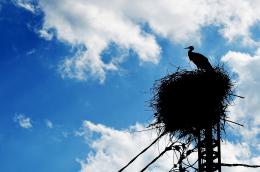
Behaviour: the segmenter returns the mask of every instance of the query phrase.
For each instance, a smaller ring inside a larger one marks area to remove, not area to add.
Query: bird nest
[[[233,97],[233,85],[229,76],[223,67],[215,67],[214,71],[196,70],[191,71],[183,70],[178,70],[174,73],[170,74],[155,82],[153,89],[154,95],[151,101],[151,106],[154,111],[155,122],[151,126],[159,128],[161,132],[173,134],[179,134],[179,136],[188,136],[197,137],[198,130],[204,129],[210,125],[214,127],[218,124],[224,129],[226,114],[226,110]]]

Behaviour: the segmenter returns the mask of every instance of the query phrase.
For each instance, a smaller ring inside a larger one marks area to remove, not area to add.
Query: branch
[[[221,166],[225,166],[230,167],[239,166],[251,168],[260,168],[260,165],[255,165],[241,164],[233,164],[221,163]]]
[[[225,119],[224,120],[226,121],[243,127],[245,126],[236,122]]]
[[[230,95],[241,98],[242,99],[246,98],[245,97],[237,95],[230,93],[232,94],[228,94]]]

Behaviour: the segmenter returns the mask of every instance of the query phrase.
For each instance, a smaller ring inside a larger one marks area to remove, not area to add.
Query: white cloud
[[[94,124],[88,121],[85,121],[82,130],[79,132],[81,137],[84,132],[84,136],[90,147],[93,151],[89,152],[87,156],[86,160],[80,160],[81,166],[81,172],[86,172],[90,171],[103,172],[107,171],[109,168],[109,171],[117,171],[125,165],[137,154],[154,140],[157,135],[151,132],[146,132],[130,133],[129,130],[116,130],[105,126],[100,124]],[[125,169],[126,172],[139,171],[146,165],[162,151],[167,142],[163,139],[160,143],[156,145],[142,155],[133,163],[129,167]],[[172,162],[171,153],[164,156],[153,165],[151,169],[147,170],[151,172],[162,171],[168,171],[172,168]],[[133,130],[141,130],[145,128],[138,124],[130,128]],[[91,137],[96,135],[99,137]]]
[[[27,129],[32,128],[32,125],[31,120],[28,116],[27,118],[24,114],[15,114],[14,119],[13,117],[14,122],[18,123],[20,127]]]
[[[45,15],[43,28],[41,32],[50,29],[55,29],[57,38],[73,45],[73,46],[84,45],[87,49],[66,60],[60,70],[64,76],[81,80],[84,80],[94,75],[102,81],[105,77],[107,71],[113,71],[118,69],[118,64],[114,64],[112,60],[106,64],[102,59],[101,54],[111,43],[115,43],[121,48],[134,50],[139,56],[140,60],[158,63],[160,54],[160,48],[153,33],[179,43],[185,44],[193,42],[200,42],[200,36],[201,28],[211,25],[218,26],[220,32],[227,40],[232,41],[241,38],[246,43],[256,43],[251,37],[250,28],[260,20],[259,9],[260,5],[259,1],[255,0],[246,1],[242,0],[228,0],[224,1],[214,0],[209,1],[199,0],[195,1],[189,0],[159,0],[142,0],[144,1],[134,0],[130,1],[124,0],[113,0],[109,1],[101,0],[92,1],[88,0],[77,0],[73,1],[67,0],[56,0],[55,2],[50,0],[40,0],[40,6]],[[152,34],[142,30],[141,25],[146,23],[149,25],[153,32]]]
[[[32,13],[35,13],[37,9],[35,5],[32,4],[30,0],[14,0],[15,4],[20,7]]]
[[[49,120],[47,120],[49,119],[45,120],[46,126],[49,128],[53,128],[53,123]]]
[[[49,41],[53,38],[53,33],[52,33],[46,29],[42,29],[38,31],[38,32],[40,36],[41,37]]]
[[[149,61],[154,63],[158,63],[159,57],[160,49],[156,42],[154,37],[150,34],[143,32],[140,27],[124,15],[121,15],[110,9],[104,6],[97,6],[87,1],[78,0],[76,1],[62,0],[52,1],[44,0],[39,2],[45,14],[45,18],[44,29],[54,28],[57,32],[57,38],[70,43],[76,46],[82,44],[87,48],[87,51],[83,50],[79,52],[73,57],[66,59],[60,69],[64,77],[65,76],[81,80],[85,80],[89,75],[98,77],[101,82],[104,80],[106,71],[113,71],[118,69],[118,67],[114,60],[106,63],[101,59],[100,54],[107,48],[110,43],[115,43],[123,49],[133,49],[139,56],[142,61]]]
[[[26,53],[27,56],[30,56],[36,53],[36,50],[34,48],[32,49],[27,52]]]
[[[253,55],[251,55],[246,53],[230,51],[221,59],[228,64],[232,71],[239,75],[238,76],[236,83],[237,90],[237,94],[245,97],[245,99],[238,99],[235,101],[235,105],[230,107],[230,115],[231,119],[237,122],[244,124],[245,126],[236,131],[238,135],[241,135],[246,142],[253,146],[259,144],[259,137],[256,137],[260,131],[260,115],[259,117],[260,111],[260,94],[259,90],[260,86],[260,49]]]
[[[99,172],[111,171],[117,171],[125,165],[137,154],[154,140],[157,135],[155,131],[137,132],[130,132],[135,130],[139,131],[145,129],[143,125],[137,124],[126,130],[116,130],[100,124],[94,124],[89,121],[85,121],[80,131],[78,131],[78,136],[84,137],[92,151],[89,152],[85,160],[76,160],[81,163],[81,168],[80,172],[85,172],[94,171]],[[260,157],[253,154],[248,144],[244,142],[242,143],[235,143],[228,141],[224,141],[222,144],[222,162],[227,163],[235,163],[258,164]],[[162,138],[160,142],[153,147],[138,158],[138,159],[125,169],[125,172],[139,171],[152,160],[162,151],[163,151],[168,142],[168,138]],[[165,155],[149,168],[146,172],[169,171],[173,165],[172,152],[169,152],[169,154]],[[223,167],[223,172],[249,172],[255,172],[258,170],[241,167]],[[197,156],[196,154],[192,154],[191,160],[195,160]]]
[[[250,146],[246,143],[245,142],[241,143],[234,143],[226,141],[222,143],[222,153],[221,151],[222,159],[222,163],[234,164],[232,163],[255,165],[259,165],[260,156],[259,155],[257,156],[252,153],[252,150],[250,150]],[[259,168],[249,168],[243,167],[239,166],[241,167],[222,167],[222,171],[225,172],[258,172],[259,170]]]

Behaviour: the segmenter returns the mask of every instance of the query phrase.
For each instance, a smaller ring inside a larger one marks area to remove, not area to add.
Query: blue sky
[[[152,96],[151,88],[155,80],[175,70],[179,66],[189,69],[195,68],[188,60],[186,52],[183,48],[189,45],[194,45],[196,50],[209,57],[212,64],[224,63],[236,81],[238,94],[245,96],[246,100],[236,100],[235,105],[230,108],[230,119],[246,125],[242,129],[236,126],[228,129],[228,133],[225,138],[223,159],[234,162],[255,163],[260,162],[260,139],[258,134],[260,123],[259,113],[260,94],[258,90],[260,79],[258,75],[260,62],[260,46],[259,42],[260,34],[260,13],[251,13],[260,6],[258,1],[238,2],[230,0],[223,6],[222,1],[207,2],[203,1],[194,2],[187,0],[182,2],[150,1],[124,1],[120,3],[114,0],[109,3],[99,0],[95,2],[79,0],[75,1],[63,0],[52,1],[48,0],[14,0],[10,1],[0,0],[0,32],[1,36],[0,45],[0,104],[0,171],[8,172],[25,171],[52,172],[56,171],[69,172],[82,171],[94,171],[102,172],[109,168],[117,169],[133,155],[138,152],[141,142],[144,146],[152,140],[147,133],[131,134],[130,130],[141,129],[146,126],[152,120],[153,114],[148,102]],[[121,163],[114,159],[114,151],[117,147],[123,151],[132,150],[131,154],[125,155]],[[168,167],[160,161],[157,166],[149,171],[162,171]],[[155,151],[146,156],[146,160],[159,153]],[[133,172],[141,168],[143,164],[142,163],[132,168]],[[99,163],[108,157],[109,163],[103,163],[101,168]],[[127,138],[123,144],[120,139]],[[189,12],[184,11],[189,8]]]

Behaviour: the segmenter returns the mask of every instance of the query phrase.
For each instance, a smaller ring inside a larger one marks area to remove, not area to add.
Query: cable
[[[123,167],[123,168],[118,171],[119,172],[121,172],[133,162],[142,154],[146,151],[154,144],[164,135],[167,133],[165,132],[164,132],[156,138],[149,146],[144,149],[130,161],[129,162],[128,164]]]

